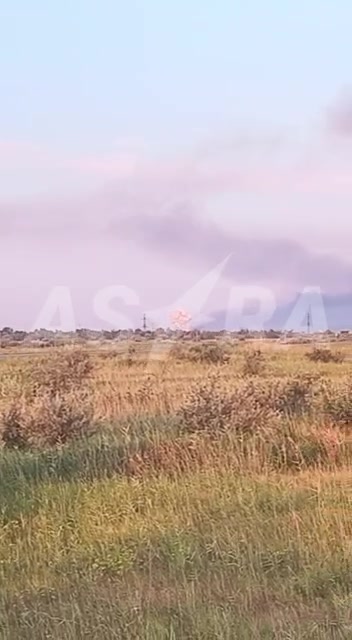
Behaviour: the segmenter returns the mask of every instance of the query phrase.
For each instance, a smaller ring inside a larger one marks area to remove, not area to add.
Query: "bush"
[[[316,405],[320,389],[319,382],[319,377],[307,374],[302,376],[296,376],[281,380],[273,378],[261,379],[254,378],[250,379],[243,378],[237,381],[235,388],[228,390],[218,377],[210,376],[203,384],[195,386],[181,408],[179,414],[183,430],[190,432],[209,432],[213,434],[230,430],[240,433],[252,433],[260,431],[271,431],[273,426],[281,425],[281,418],[301,417],[312,412]]]
[[[301,416],[310,412],[312,409],[319,390],[318,385],[319,378],[308,374],[304,374],[288,378],[284,380],[279,380],[276,385],[272,385],[273,392],[272,395],[274,408],[281,414],[289,416]]]
[[[243,371],[243,375],[258,375],[262,374],[265,368],[265,359],[262,351],[258,349],[259,350],[253,350],[246,353],[244,358]]]
[[[307,353],[306,356],[309,360],[313,362],[330,363],[341,363],[344,361],[344,357],[342,353],[338,351],[334,352],[327,348],[315,347],[312,351]]]
[[[229,363],[231,358],[231,354],[226,346],[220,343],[216,343],[212,344],[200,344],[194,345],[188,348],[184,348],[183,345],[176,345],[173,351],[173,357],[179,360],[187,360],[194,363],[200,363],[210,365],[225,365]]]
[[[262,430],[270,430],[278,421],[278,413],[267,399],[267,394],[260,388],[256,388],[254,384],[240,385],[231,392],[222,389],[217,379],[211,377],[204,383],[194,388],[179,413],[182,430],[189,433],[200,432],[206,432],[215,435],[231,430],[241,434],[247,434]]]
[[[36,448],[44,446],[52,446],[63,445],[70,441],[93,433],[93,407],[86,394],[75,393],[55,396],[48,393],[29,402],[15,403],[4,411],[1,417],[1,436],[4,447],[22,449],[31,447]]]
[[[1,417],[1,438],[3,445],[10,448],[19,449],[27,448],[29,443],[28,436],[25,431],[22,419],[22,413],[18,403],[11,405],[8,409],[4,410]]]
[[[49,357],[35,359],[25,374],[27,378],[22,390],[8,408],[4,409],[0,417],[0,434],[4,446],[18,448],[62,445],[69,441],[92,431],[93,417],[93,408],[90,394],[87,385],[93,366],[90,356],[87,352],[76,349],[68,349],[54,354]]]
[[[335,425],[352,425],[352,380],[349,378],[336,384],[326,382],[323,387],[322,396],[323,411],[326,417],[330,418]]]
[[[217,343],[213,344],[205,345],[195,345],[190,348],[189,353],[189,357],[191,361],[204,363],[207,364],[214,364],[219,365],[228,364],[230,360],[230,354],[224,345]]]
[[[92,359],[89,353],[83,349],[73,348],[67,348],[45,356],[42,358],[36,357],[33,362],[30,368],[30,375],[35,395],[39,394],[43,391],[52,395],[60,394],[74,391],[86,383],[90,377],[93,370],[93,364]]]

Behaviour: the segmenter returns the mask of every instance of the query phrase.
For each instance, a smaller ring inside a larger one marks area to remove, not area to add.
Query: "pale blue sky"
[[[297,4],[291,1],[180,0],[176,3],[159,0],[94,0],[56,1],[38,0],[0,0],[0,37],[2,52],[0,61],[1,95],[0,116],[1,136],[10,139],[35,141],[76,149],[104,149],[122,137],[140,138],[149,145],[188,144],[220,127],[235,127],[237,123],[256,121],[265,125],[311,126],[320,111],[350,79],[352,6],[349,0],[311,0]]]
[[[19,239],[30,264],[31,251],[36,257],[35,278],[45,261],[48,284],[61,273],[62,248],[56,235],[58,226],[91,234],[88,244],[111,266],[106,254],[111,248],[100,232],[115,218],[158,216],[167,218],[175,207],[183,207],[202,224],[215,223],[225,232],[260,238],[288,238],[314,250],[334,251],[340,259],[349,259],[350,205],[352,198],[352,46],[351,42],[352,4],[349,0],[309,0],[302,2],[271,0],[180,0],[171,3],[164,0],[0,0],[0,215],[2,227],[15,233],[3,249],[15,256]],[[300,279],[278,284],[277,272],[273,279],[280,289],[295,289]],[[158,259],[154,254],[142,261],[158,273]],[[63,273],[81,281],[73,265],[66,263]],[[46,247],[53,242],[51,250],[40,253],[41,232],[45,234]],[[50,276],[49,256],[55,259],[55,245],[58,258]],[[164,277],[176,281],[180,268]],[[81,279],[90,277],[84,266]],[[78,244],[87,255],[83,239]],[[122,262],[116,272],[128,268]],[[30,280],[30,269],[23,274]],[[99,281],[105,279],[103,267]]]

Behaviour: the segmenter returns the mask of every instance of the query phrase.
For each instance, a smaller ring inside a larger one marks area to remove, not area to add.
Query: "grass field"
[[[179,345],[174,351],[161,344],[149,358],[145,345],[126,345],[125,352],[64,348],[47,350],[39,355],[4,357],[0,363],[1,450],[0,455],[0,637],[17,640],[22,638],[89,639],[231,639],[352,638],[352,374],[352,345],[332,345],[325,362],[307,357],[314,346],[267,344],[235,345]]]

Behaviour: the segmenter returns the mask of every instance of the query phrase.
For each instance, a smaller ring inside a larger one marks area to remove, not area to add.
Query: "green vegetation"
[[[261,345],[261,351],[226,344],[226,359],[214,357],[215,350],[205,345],[207,356],[183,357],[171,352],[167,363],[126,363],[125,358],[92,356],[82,349],[47,349],[39,359],[2,361],[0,369],[0,405],[2,446],[0,456],[0,638],[12,640],[49,638],[64,640],[80,638],[176,640],[327,638],[352,638],[352,521],[351,464],[352,382],[347,348],[345,361],[307,359],[305,347],[277,350]],[[243,370],[247,363],[259,363],[259,369]]]

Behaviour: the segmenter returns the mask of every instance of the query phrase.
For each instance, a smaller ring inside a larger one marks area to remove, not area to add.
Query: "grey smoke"
[[[327,122],[328,130],[341,138],[352,139],[352,88],[340,94],[340,95],[334,104],[327,110]]]
[[[226,230],[215,223],[202,221],[195,213],[188,203],[174,207],[162,215],[148,216],[136,214],[120,219],[116,218],[111,221],[109,228],[121,239],[128,240],[159,255],[164,260],[179,261],[183,264],[196,265],[208,268],[218,263],[231,253],[232,257],[226,275],[236,283],[257,284],[280,282],[289,289],[301,289],[307,286],[318,286],[328,293],[345,293],[352,290],[352,265],[333,255],[317,252],[296,242],[284,238],[270,239],[242,237]]]

